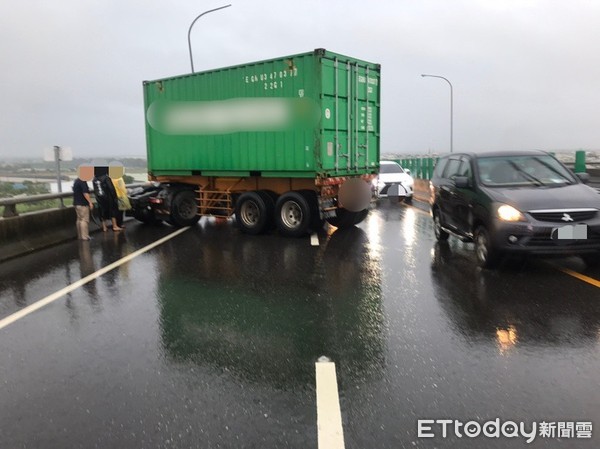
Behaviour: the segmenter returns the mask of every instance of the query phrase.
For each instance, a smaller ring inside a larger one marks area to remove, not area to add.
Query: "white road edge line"
[[[53,302],[76,289],[99,277],[142,254],[160,245],[186,231],[190,227],[186,227],[178,230],[110,264],[91,274],[44,298],[39,300],[32,304],[0,320],[0,330],[9,325],[28,315]]]
[[[316,233],[312,233],[310,237],[311,241],[311,246],[319,246],[319,241],[318,234]]]
[[[316,376],[317,413],[318,449],[344,449],[344,440],[337,382],[335,364],[326,357],[320,357],[315,364]]]

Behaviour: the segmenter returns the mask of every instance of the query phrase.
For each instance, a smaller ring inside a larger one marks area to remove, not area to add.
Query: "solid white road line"
[[[318,432],[318,449],[344,449],[344,440],[336,374],[335,363],[331,362],[325,357],[321,357],[315,365],[316,369],[317,422]]]
[[[99,270],[40,300],[8,316],[0,321],[0,329],[1,329],[53,302],[80,287],[110,271],[128,262],[138,256],[160,245],[186,231],[190,227],[184,227],[150,244]]]
[[[317,233],[312,233],[311,236],[311,246],[319,246],[319,242],[318,235]]]

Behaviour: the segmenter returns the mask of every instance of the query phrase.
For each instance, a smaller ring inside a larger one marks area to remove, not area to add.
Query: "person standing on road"
[[[96,199],[100,208],[102,223],[102,227],[103,231],[108,230],[104,220],[111,220],[112,224],[112,230],[116,232],[123,230],[117,223],[117,219],[119,212],[117,194],[111,179],[109,176],[107,166],[95,166],[94,171],[95,175],[93,179],[94,191]]]
[[[122,163],[114,161],[109,164],[109,176],[112,181],[117,196],[118,212],[116,219],[117,225],[123,229],[126,227],[123,224],[125,211],[130,210],[131,206],[127,192],[127,188],[123,178],[124,174],[124,168]]]
[[[75,180],[72,188],[73,192],[73,202],[76,212],[76,223],[77,235],[79,240],[91,240],[89,233],[89,227],[90,211],[93,207],[88,186],[87,181],[92,179],[94,168],[91,166],[80,166],[78,169],[78,178]]]

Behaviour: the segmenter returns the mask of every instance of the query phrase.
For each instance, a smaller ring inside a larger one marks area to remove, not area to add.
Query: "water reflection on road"
[[[160,312],[161,339],[166,357],[178,361],[188,361],[229,371],[245,381],[266,383],[282,390],[302,386],[312,388],[314,381],[314,363],[319,356],[326,355],[335,360],[344,360],[364,375],[376,373],[383,363],[383,320],[378,262],[371,259],[370,245],[365,232],[357,228],[321,236],[325,243],[317,248],[309,248],[305,239],[282,239],[273,235],[253,238],[229,233],[207,225],[202,232],[192,236],[199,241],[188,252],[175,256],[186,264],[174,264],[168,246],[161,249],[158,289]]]
[[[461,242],[434,244],[431,271],[431,278],[441,307],[446,313],[454,330],[461,336],[474,339],[485,337],[495,340],[500,351],[504,352],[515,346],[561,347],[600,346],[600,309],[596,301],[592,301],[592,289],[583,289],[581,293],[564,287],[565,283],[559,280],[563,275],[542,263],[511,267],[499,271],[481,270],[462,254]]]

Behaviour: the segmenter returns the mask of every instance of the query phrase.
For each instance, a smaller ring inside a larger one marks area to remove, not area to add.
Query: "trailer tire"
[[[182,190],[174,195],[171,205],[171,211],[170,216],[167,222],[177,227],[184,227],[196,224],[199,220],[197,199],[193,190]]]
[[[260,193],[268,195],[273,204],[273,206],[275,205],[278,198],[278,194],[273,191],[264,189],[265,190],[259,190]]]
[[[336,217],[331,217],[327,219],[328,223],[338,228],[347,228],[355,225],[361,222],[365,219],[368,214],[369,210],[365,209],[357,212],[351,212],[346,209],[342,208],[338,208],[336,211]]]
[[[275,207],[275,222],[278,229],[282,235],[293,237],[299,237],[307,234],[311,226],[311,208],[309,202],[305,196],[301,192],[293,191],[289,191],[280,196]]]
[[[258,191],[250,191],[240,195],[236,202],[235,211],[236,221],[241,231],[247,234],[256,235],[264,232],[269,229],[272,223],[274,210],[274,203],[272,199],[266,192]]]
[[[327,218],[328,223],[333,226],[341,229],[353,226],[353,213],[345,209],[341,208],[336,208],[336,216]]]
[[[320,214],[318,197],[316,191],[306,189],[298,192],[303,195],[307,202],[308,202],[311,213],[310,231],[317,232],[322,229],[324,224],[325,220],[321,218]]]
[[[267,217],[268,221],[267,224],[266,231],[274,230],[276,227],[274,215],[275,207],[278,197],[276,193],[270,190],[259,190],[258,193],[262,195],[267,205],[268,212]]]
[[[360,211],[355,213],[354,221],[354,225],[356,225],[362,222],[367,217],[369,213],[369,209],[364,209]]]

